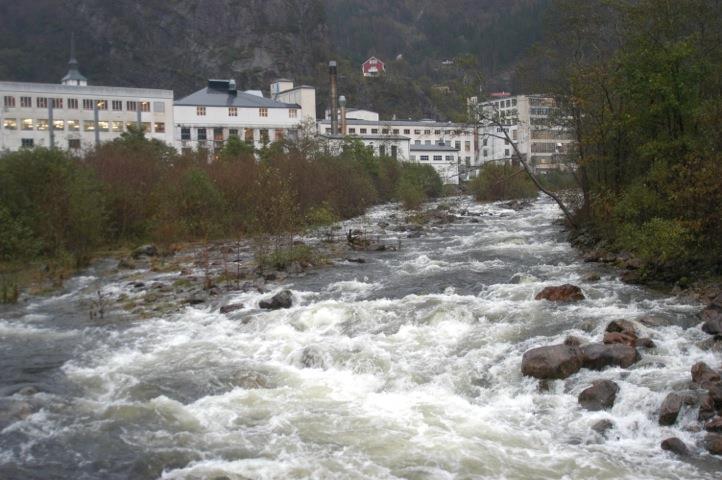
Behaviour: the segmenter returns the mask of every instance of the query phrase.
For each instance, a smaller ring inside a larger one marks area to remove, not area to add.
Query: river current
[[[684,410],[674,427],[657,424],[658,407],[669,390],[686,388],[694,361],[718,365],[720,356],[695,346],[707,336],[694,327],[700,304],[619,282],[612,268],[584,262],[566,241],[556,205],[542,199],[517,212],[498,204],[481,205],[464,198],[455,201],[469,213],[452,224],[426,229],[420,239],[402,239],[400,252],[358,253],[367,263],[341,261],[270,286],[270,293],[242,292],[227,294],[223,301],[244,303],[244,309],[221,315],[216,304],[189,306],[180,313],[147,319],[90,320],[83,302],[91,301],[98,287],[109,296],[128,289],[127,282],[90,269],[67,283],[64,291],[0,309],[0,405],[7,409],[21,401],[29,412],[0,422],[0,479],[230,479],[720,479],[722,463],[698,446],[705,432],[694,432],[696,409]],[[521,355],[529,348],[561,342],[569,335],[600,342],[606,323],[619,318],[632,319],[651,314],[670,320],[668,326],[641,329],[658,347],[642,352],[642,360],[629,369],[583,370],[542,390],[536,380],[520,376]],[[613,409],[590,412],[577,405],[577,394],[597,379],[613,379],[621,387]],[[565,283],[581,285],[587,300],[560,305],[533,299],[544,286]],[[292,289],[295,305],[287,310],[261,311],[257,302],[283,287]],[[344,224],[344,228],[371,227],[399,212],[392,206],[383,206]],[[676,435],[693,448],[693,459],[684,461],[660,449],[661,440]],[[610,419],[613,428],[603,436],[590,428],[601,419]],[[600,280],[585,284],[583,276],[598,272]]]

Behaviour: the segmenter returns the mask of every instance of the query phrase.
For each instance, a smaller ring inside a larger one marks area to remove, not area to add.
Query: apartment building
[[[90,86],[79,70],[77,60],[71,55],[68,72],[58,84],[19,82],[0,82],[0,150],[16,151],[21,148],[44,147],[65,149],[79,153],[101,143],[117,138],[131,125],[143,128],[147,136],[172,144],[173,108],[173,91],[167,90],[101,86]]]

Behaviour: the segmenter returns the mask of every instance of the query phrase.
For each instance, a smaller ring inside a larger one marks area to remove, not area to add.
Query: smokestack
[[[337,94],[337,65],[336,61],[329,61],[330,92],[331,125],[331,135],[338,135],[338,123]]]
[[[340,107],[340,135],[346,135],[347,128],[346,127],[346,100],[345,96],[341,95],[338,100]]]

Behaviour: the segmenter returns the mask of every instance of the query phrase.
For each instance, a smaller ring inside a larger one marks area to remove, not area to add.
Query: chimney
[[[331,125],[331,135],[338,135],[338,110],[336,100],[337,102],[337,65],[336,61],[329,61],[330,92]]]
[[[340,107],[340,135],[346,135],[347,128],[346,127],[346,100],[345,96],[341,95],[338,100]]]
[[[228,83],[228,91],[230,95],[236,96],[237,94],[237,88],[236,83],[234,79],[230,79]]]

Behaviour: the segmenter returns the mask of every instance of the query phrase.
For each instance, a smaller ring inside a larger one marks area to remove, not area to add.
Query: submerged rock
[[[550,346],[540,347],[526,351],[522,358],[522,374],[540,379],[563,379],[577,372],[581,367],[581,352],[579,348],[565,345],[554,345]]]
[[[588,410],[595,411],[607,409],[611,408],[615,403],[616,395],[619,391],[619,387],[615,382],[608,380],[595,380],[591,386],[582,391],[578,397],[578,401],[581,406]]]
[[[601,435],[606,435],[607,431],[613,428],[614,426],[613,422],[607,419],[603,419],[598,421],[594,425],[590,428]]]
[[[290,308],[293,302],[292,299],[292,291],[285,289],[267,300],[261,300],[259,303],[259,307],[263,309],[267,309],[272,310]]]
[[[222,306],[220,309],[220,314],[225,314],[233,312],[244,308],[244,304],[240,303],[233,303]]]
[[[596,273],[588,273],[582,277],[582,281],[589,283],[596,282],[600,280],[600,275]]]
[[[720,381],[720,374],[703,362],[698,362],[691,367],[692,381],[697,384],[703,387],[713,384]]]
[[[557,286],[550,286],[545,288],[535,296],[535,300],[545,300],[562,302],[566,302],[584,300],[585,298],[580,288],[577,286],[568,284]]]
[[[636,339],[633,346],[637,347],[646,348],[656,348],[656,344],[649,338],[640,338]]]
[[[582,367],[594,370],[600,370],[609,366],[616,366],[626,368],[639,361],[640,356],[635,348],[627,345],[615,344],[605,345],[607,344],[590,344],[581,347],[582,355]]]
[[[353,263],[357,263],[361,264],[366,263],[366,260],[363,258],[358,257],[354,258],[352,257],[348,257],[347,256],[346,261]]]
[[[687,456],[690,454],[689,450],[687,446],[683,441],[676,437],[672,437],[666,439],[661,442],[661,446],[662,450],[669,451],[676,454],[680,456]]]

